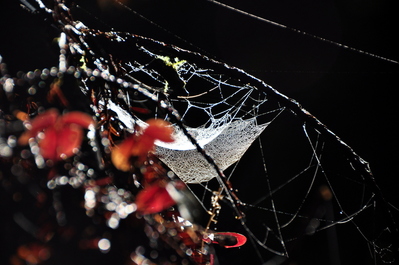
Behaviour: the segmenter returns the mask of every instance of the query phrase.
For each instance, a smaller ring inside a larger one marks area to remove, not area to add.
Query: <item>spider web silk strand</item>
[[[214,0],[205,0],[212,3],[223,7],[233,11],[250,17],[277,27],[291,31],[323,42],[331,44],[340,48],[346,49],[357,53],[362,54],[378,59],[399,65],[399,61],[398,61],[362,50],[328,39],[294,28],[285,25],[265,18],[261,17],[245,11]]]

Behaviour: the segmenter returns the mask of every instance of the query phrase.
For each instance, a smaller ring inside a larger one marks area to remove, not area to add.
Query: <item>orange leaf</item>
[[[111,155],[111,159],[115,167],[120,170],[125,171],[129,171],[131,167],[130,162],[130,158],[132,150],[132,149],[136,143],[135,142],[134,136],[132,135],[124,140],[122,143],[116,146],[112,149]]]
[[[147,155],[149,151],[153,150],[154,146],[154,139],[146,136],[147,135],[142,135],[137,141],[136,143],[131,150],[131,155],[143,157]]]

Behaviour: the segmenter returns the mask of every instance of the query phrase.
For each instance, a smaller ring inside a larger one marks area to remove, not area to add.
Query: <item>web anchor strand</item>
[[[338,47],[344,49],[346,49],[359,54],[362,54],[381,60],[396,64],[399,64],[399,61],[398,61],[369,52],[353,47],[344,44],[325,38],[294,28],[262,17],[253,14],[215,0],[205,0],[207,1],[225,8],[238,13],[269,24],[283,29],[315,39]]]

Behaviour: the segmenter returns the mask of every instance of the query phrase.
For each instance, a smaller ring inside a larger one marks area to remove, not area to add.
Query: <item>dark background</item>
[[[130,11],[110,1],[75,1],[79,6],[72,9],[76,19],[81,20],[89,27],[105,30],[127,31],[146,36],[202,53],[242,69],[264,81],[286,95],[295,99],[357,151],[365,160],[369,161],[376,176],[386,188],[393,189],[392,181],[398,177],[396,168],[398,140],[396,136],[397,104],[396,94],[399,65],[346,49],[251,18],[205,1],[153,0],[126,1]],[[395,32],[398,23],[392,1],[319,1],[304,0],[298,1],[230,1],[227,4],[281,24],[364,51],[394,60],[399,60],[398,43]],[[56,65],[57,49],[52,48],[53,32],[40,20],[20,10],[15,0],[10,8],[8,1],[2,1],[1,11],[1,41],[0,52],[12,72],[24,71]],[[139,17],[136,12],[159,25],[162,29]]]
[[[397,97],[399,64],[380,59],[317,39],[240,14],[203,0],[144,0],[124,1],[129,10],[111,1],[100,0],[96,1],[78,1],[72,9],[75,19],[83,21],[88,27],[106,30],[127,31],[159,40],[202,53],[210,57],[240,68],[261,79],[279,91],[295,99],[345,141],[362,157],[369,162],[376,179],[387,199],[395,204],[399,201],[397,164],[399,143],[397,135],[398,110]],[[399,60],[397,31],[398,21],[397,11],[394,7],[394,1],[374,0],[319,1],[313,0],[291,1],[229,0],[225,3],[250,13],[305,32],[364,51],[394,60]],[[58,51],[53,46],[54,31],[42,20],[20,9],[17,1],[2,1],[0,5],[0,53],[12,73],[57,65]],[[148,22],[141,15],[153,22]]]

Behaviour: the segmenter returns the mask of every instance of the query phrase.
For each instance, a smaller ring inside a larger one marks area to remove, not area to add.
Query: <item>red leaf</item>
[[[137,113],[148,114],[152,111],[149,110],[144,108],[136,107],[130,107],[131,109],[132,110]]]
[[[67,113],[61,117],[61,123],[64,124],[72,124],[70,123],[76,124],[86,129],[87,128],[92,124],[94,124],[94,119],[93,121],[92,117],[85,113],[77,111],[73,111],[68,113]]]
[[[79,126],[72,124],[68,125],[70,126],[66,126],[59,131],[57,137],[58,137],[57,142],[58,142],[57,151],[57,157],[61,159],[61,155],[66,155],[66,157],[71,157],[74,153],[74,149],[78,148],[80,147],[83,136],[83,134],[82,130]]]
[[[73,156],[75,148],[79,148],[83,137],[82,128],[86,128],[95,122],[89,115],[78,111],[70,112],[60,117],[59,112],[55,109],[50,109],[39,115],[32,121],[30,130],[21,135],[18,143],[27,145],[29,138],[37,136],[40,131],[44,131],[44,138],[39,141],[40,152],[44,158],[56,161],[62,159],[61,155],[65,155],[66,157]]]
[[[19,144],[24,145],[28,143],[29,138],[34,137],[41,131],[47,128],[55,125],[58,117],[59,115],[58,111],[55,109],[50,109],[43,113],[44,114],[39,114],[31,123],[31,129],[22,134],[19,139]]]
[[[174,140],[172,137],[173,129],[170,124],[170,123],[164,120],[160,119],[151,119],[145,122],[148,124],[148,127],[144,130],[143,135],[153,138],[155,140],[159,140],[165,142],[173,142]]]
[[[239,247],[245,244],[247,240],[247,238],[243,235],[238,233],[230,232],[216,232],[212,234],[214,234],[214,238],[211,243],[214,243],[219,244],[226,248],[230,248]],[[230,242],[234,242],[235,240],[235,243],[231,245]]]
[[[39,142],[40,152],[44,159],[50,159],[54,161],[58,160],[57,158],[57,154],[56,150],[57,146],[57,137],[58,139],[57,133],[54,127],[49,127],[51,128],[47,128],[43,139]]]
[[[31,123],[32,128],[31,126],[30,133],[31,135],[35,135],[42,130],[51,126],[54,126],[59,116],[59,112],[55,109],[50,109],[43,113],[44,114],[39,114]]]
[[[150,214],[160,212],[176,204],[167,191],[165,187],[161,187],[156,184],[147,187],[141,191],[139,193],[136,198],[137,211],[146,214]]]

